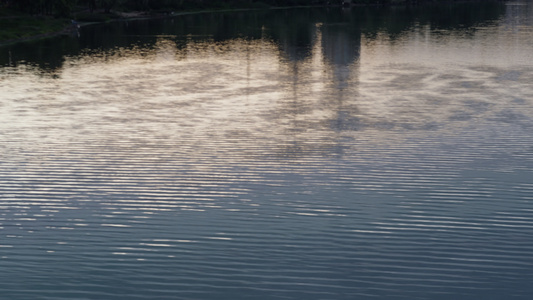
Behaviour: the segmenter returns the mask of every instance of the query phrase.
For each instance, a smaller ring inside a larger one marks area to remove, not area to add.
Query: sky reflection
[[[436,19],[443,9],[404,11],[364,8],[345,11],[306,10],[203,15],[164,20],[123,23],[83,29],[79,41],[61,39],[53,55],[16,54],[0,71],[0,270],[0,293],[11,299],[65,299],[79,298],[132,299],[303,299],[335,298],[432,299],[506,297],[527,300],[533,267],[530,257],[532,221],[531,196],[533,100],[530,23],[530,15],[499,3],[476,10],[458,4],[452,12],[457,18]],[[383,14],[394,26],[374,18]]]

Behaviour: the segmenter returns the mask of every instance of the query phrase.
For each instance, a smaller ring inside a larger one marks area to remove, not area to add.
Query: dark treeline
[[[0,47],[0,66],[16,66],[20,62],[33,64],[46,73],[53,74],[61,70],[66,57],[76,57],[93,52],[108,55],[129,49],[142,49],[147,53],[155,49],[162,36],[166,36],[166,40],[175,44],[178,51],[186,52],[189,45],[208,43],[224,43],[235,39],[252,41],[257,40],[270,41],[279,47],[281,56],[293,61],[299,61],[307,58],[318,39],[316,24],[320,24],[324,54],[334,62],[338,57],[332,54],[336,49],[335,45],[341,39],[344,45],[350,45],[351,56],[340,56],[346,59],[355,59],[359,52],[357,48],[363,35],[368,41],[385,34],[393,41],[417,26],[426,26],[439,32],[459,35],[468,39],[475,31],[475,27],[486,22],[490,23],[500,19],[506,12],[505,4],[495,1],[480,1],[455,4],[443,4],[393,7],[387,6],[372,6],[343,9],[338,7],[298,9],[241,11],[184,15],[171,18],[138,20],[134,22],[115,22],[81,29],[81,35],[75,38],[64,36],[34,41],[30,44],[16,44],[6,47]]]
[[[109,13],[112,9],[129,10],[146,11],[153,10],[183,10],[217,8],[247,8],[257,6],[279,6],[310,5],[325,4],[329,2],[339,2],[343,0],[247,0],[0,0],[0,7],[7,7],[25,13],[33,15],[45,15],[68,16],[76,9],[85,9],[91,11],[102,10]]]
[[[434,1],[436,0],[0,0],[0,8],[5,7],[32,15],[51,15],[59,17],[70,17],[75,10],[100,11],[108,13],[112,10],[139,11],[164,10],[178,10],[219,9],[242,8],[265,7],[310,6],[308,5],[338,5],[361,4],[413,3]]]
[[[63,17],[69,16],[71,13],[73,8],[77,1],[75,0],[0,0],[0,8],[7,8],[24,13],[32,15],[51,15]]]

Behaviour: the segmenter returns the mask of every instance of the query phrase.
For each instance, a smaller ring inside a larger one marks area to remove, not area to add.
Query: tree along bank
[[[140,18],[161,17],[175,13],[194,12],[212,10],[253,9],[280,7],[305,6],[395,5],[416,4],[436,2],[451,2],[455,0],[15,0],[0,0],[0,45],[31,39],[40,38],[71,32],[79,23],[83,24],[131,18]],[[71,22],[76,19],[76,23]]]
[[[308,6],[313,5],[341,5],[364,4],[391,4],[408,3],[431,2],[440,2],[443,0],[15,0],[0,0],[0,7],[5,7],[31,15],[53,15],[57,17],[72,17],[73,12],[81,7],[91,12],[102,10],[107,13],[116,10],[130,11],[173,10],[171,11],[214,9],[222,9],[264,7]]]

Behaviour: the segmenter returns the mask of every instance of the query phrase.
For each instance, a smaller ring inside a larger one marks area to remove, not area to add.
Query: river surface
[[[84,27],[68,36],[0,48],[0,298],[8,300],[153,299],[531,299],[533,272],[533,2],[484,3],[433,6],[378,8],[324,8],[194,14],[156,20],[143,20]]]

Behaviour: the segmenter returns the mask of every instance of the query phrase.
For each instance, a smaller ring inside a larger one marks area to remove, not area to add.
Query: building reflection
[[[506,28],[513,30],[519,30],[525,26],[529,26],[533,25],[533,18],[530,17],[533,16],[533,2],[524,0],[520,0],[511,2],[505,4],[505,14],[503,19]]]
[[[331,101],[335,111],[333,119],[330,122],[331,130],[338,132],[349,130],[358,130],[360,112],[357,106],[359,61],[361,52],[361,35],[360,28],[355,26],[347,26],[331,25],[325,24],[322,28],[322,45],[323,57],[331,78],[328,89],[333,97],[326,97],[327,101]]]
[[[335,39],[343,39],[341,32],[335,33],[334,26],[348,23],[349,30],[363,31],[367,37],[382,31],[391,35],[407,30],[415,23],[423,24],[430,22],[441,29],[459,29],[471,26],[489,19],[499,19],[502,13],[508,14],[507,19],[510,25],[517,15],[530,15],[532,5],[528,2],[520,2],[521,6],[506,6],[498,3],[453,5],[455,14],[462,17],[449,19],[439,17],[450,8],[437,6],[394,9],[373,7],[344,9],[339,8],[297,9],[195,14],[160,20],[139,20],[132,22],[117,22],[80,28],[79,36],[65,36],[19,44],[0,47],[0,66],[12,66],[29,63],[38,67],[44,72],[50,71],[55,73],[62,68],[66,56],[72,57],[95,51],[109,52],[115,49],[141,48],[153,48],[155,44],[162,36],[176,42],[178,49],[185,48],[188,42],[207,41],[221,43],[234,39],[258,40],[267,38],[279,46],[281,55],[292,61],[298,61],[310,58],[316,38],[317,31],[314,25],[320,23],[325,25],[322,39],[325,57],[333,57],[339,62],[343,60],[349,61],[353,53],[332,53],[355,49],[352,45],[346,48],[335,48]],[[352,39],[349,43],[357,43],[357,39]],[[333,43],[328,46],[325,39]],[[345,32],[351,36],[355,32]]]
[[[348,87],[349,84],[354,75],[354,69],[356,69],[359,60],[361,49],[361,33],[358,27],[353,29],[348,26],[324,24],[321,27],[321,37],[322,53],[325,64],[328,66],[332,74],[337,88],[341,91]]]
[[[441,14],[441,10],[406,11],[401,9],[361,8],[343,9],[332,8],[326,9],[270,10],[264,11],[190,15],[162,20],[146,20],[135,22],[121,22],[81,29],[80,37],[64,37],[0,49],[0,60],[3,56],[9,66],[36,61],[44,72],[62,74],[70,63],[95,53],[96,61],[116,58],[121,55],[135,55],[155,58],[150,64],[166,63],[178,65],[175,61],[186,61],[193,69],[194,80],[183,79],[177,68],[167,68],[168,72],[176,72],[176,82],[167,93],[175,97],[180,90],[184,95],[198,87],[195,94],[206,93],[205,99],[212,99],[209,89],[227,92],[234,100],[222,99],[219,117],[235,114],[235,110],[244,109],[240,96],[244,96],[250,107],[261,110],[257,119],[270,118],[264,125],[252,124],[271,133],[279,155],[296,157],[308,155],[343,155],[342,139],[368,127],[368,121],[358,107],[361,42],[363,34],[367,40],[375,36],[400,36],[419,22],[423,25]],[[500,17],[500,6],[491,7],[481,14],[474,14],[480,10],[460,9],[466,16],[455,23],[444,22],[436,27],[448,30],[461,30],[463,19],[474,23]],[[509,21],[523,12],[508,7],[507,13]],[[235,83],[246,77],[246,85]],[[266,108],[260,103],[270,101]],[[218,67],[226,68],[223,74]],[[169,101],[165,94],[162,101]],[[257,113],[250,111],[240,115]]]
[[[357,94],[359,61],[361,50],[361,34],[360,27],[355,24],[351,24],[352,16],[350,12],[336,9],[337,16],[329,19],[325,22],[309,22],[306,27],[302,26],[291,35],[285,35],[279,42],[281,52],[280,57],[282,70],[287,73],[290,80],[290,85],[285,81],[279,83],[285,91],[275,114],[279,119],[280,127],[284,132],[278,135],[286,139],[279,142],[281,155],[295,158],[312,155],[324,156],[337,155],[342,155],[343,149],[343,144],[339,142],[343,131],[357,129],[352,125],[359,114],[357,107]]]

